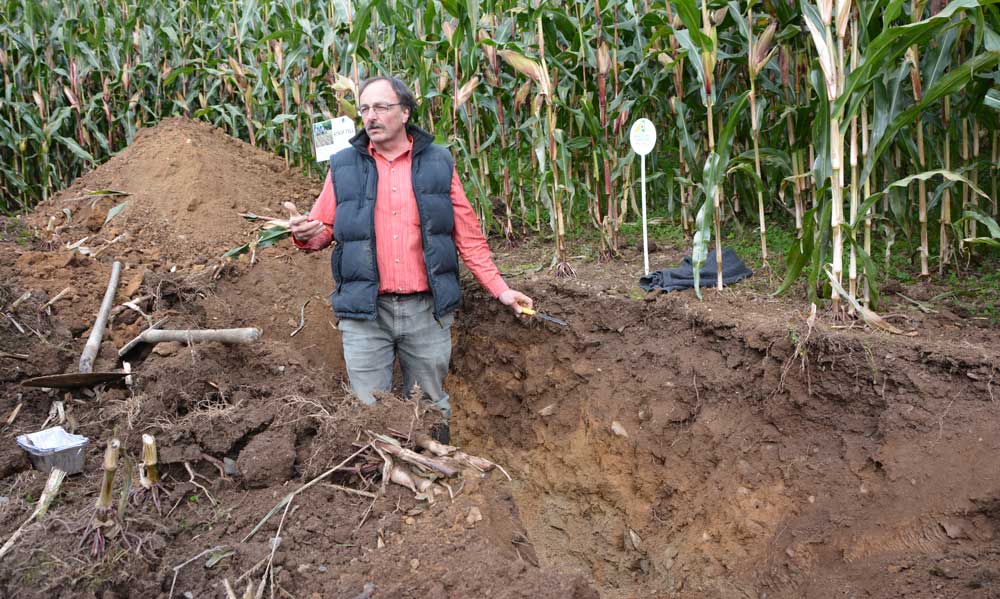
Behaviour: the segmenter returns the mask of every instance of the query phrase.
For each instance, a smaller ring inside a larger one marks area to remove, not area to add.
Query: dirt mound
[[[125,248],[144,251],[143,262],[165,261],[182,266],[214,257],[247,241],[247,234],[254,228],[238,214],[250,212],[281,217],[281,202],[289,200],[307,207],[318,194],[318,184],[290,168],[279,158],[232,137],[206,123],[180,117],[165,120],[156,126],[138,132],[132,144],[109,161],[76,181],[72,186],[38,208],[35,212],[45,218],[56,217],[56,225],[65,225],[66,217],[62,211],[70,210],[69,225],[60,230],[59,240],[69,244],[89,235],[87,245],[94,248],[123,234],[112,254],[124,255]],[[118,191],[129,195],[89,196],[88,192]],[[126,202],[121,212],[105,223],[111,209]]]

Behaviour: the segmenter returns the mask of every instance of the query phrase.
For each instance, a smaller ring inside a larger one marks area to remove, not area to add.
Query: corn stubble
[[[139,487],[133,491],[130,498],[134,504],[140,506],[148,501],[152,501],[158,514],[163,515],[161,500],[168,495],[161,480],[158,468],[158,459],[155,438],[148,434],[142,434],[143,458],[142,463],[138,465]]]

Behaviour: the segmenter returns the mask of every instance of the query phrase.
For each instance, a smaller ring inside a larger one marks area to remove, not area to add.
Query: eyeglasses
[[[370,111],[377,115],[385,115],[392,107],[401,105],[403,103],[394,103],[390,104],[380,103],[369,106],[367,105],[363,105],[359,107],[359,112],[362,117],[367,116]]]

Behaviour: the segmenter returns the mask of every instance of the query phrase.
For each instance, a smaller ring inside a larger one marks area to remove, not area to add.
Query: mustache
[[[371,131],[384,128],[381,125],[377,124],[370,124],[366,126],[366,130]]]

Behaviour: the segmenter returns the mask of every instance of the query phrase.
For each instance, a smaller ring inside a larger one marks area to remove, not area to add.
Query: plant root
[[[133,541],[139,541],[139,536],[128,534],[125,529],[114,508],[96,510],[81,537],[79,549],[89,545],[91,557],[99,561],[106,555],[110,542],[117,542],[124,546],[126,550],[133,551]]]
[[[162,501],[171,497],[171,494],[162,483],[157,484],[152,484],[148,487],[142,486],[132,491],[129,496],[129,501],[133,506],[140,507],[144,505],[151,500],[154,505],[157,512],[160,516],[163,516],[162,505]]]
[[[556,277],[560,278],[564,278],[575,277],[576,275],[574,270],[568,262],[558,262],[554,268]]]

